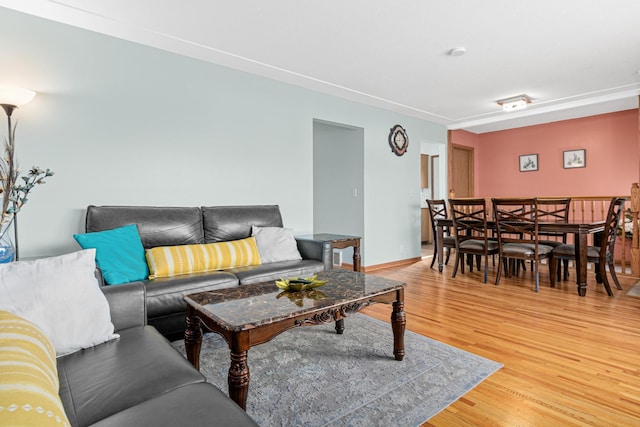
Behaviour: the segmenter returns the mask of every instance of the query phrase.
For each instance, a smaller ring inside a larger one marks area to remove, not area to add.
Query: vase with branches
[[[8,237],[7,233],[13,223],[15,231],[16,215],[27,202],[29,194],[36,185],[45,184],[45,178],[53,176],[54,172],[49,169],[42,169],[36,166],[32,167],[27,173],[21,176],[20,170],[15,157],[15,134],[16,126],[9,125],[8,132],[8,136],[4,141],[2,156],[0,162],[0,262],[7,262],[13,260],[14,254],[11,245],[3,242],[7,242]]]

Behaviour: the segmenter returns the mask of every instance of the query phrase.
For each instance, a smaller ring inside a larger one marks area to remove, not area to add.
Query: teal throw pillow
[[[145,256],[145,252],[135,223],[110,230],[81,234],[74,234],[75,239],[83,249],[96,248],[96,264],[101,270],[107,284],[114,285],[147,279],[149,275],[148,267]]]

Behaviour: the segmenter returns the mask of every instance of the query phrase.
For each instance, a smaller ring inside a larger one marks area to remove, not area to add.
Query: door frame
[[[431,199],[435,199],[435,184],[440,182],[439,177],[436,181],[436,177],[435,166],[437,160],[439,162],[440,155],[432,155],[430,158],[430,180],[431,188],[430,186]]]
[[[447,133],[448,137],[447,150],[448,166],[447,164],[448,190],[449,194],[448,197],[451,198],[455,197],[455,190],[453,187],[453,152],[454,148],[470,152],[469,173],[469,181],[470,197],[475,196],[474,177],[474,165],[475,161],[474,154],[474,148],[469,146],[454,144],[452,141],[452,131],[448,129]]]

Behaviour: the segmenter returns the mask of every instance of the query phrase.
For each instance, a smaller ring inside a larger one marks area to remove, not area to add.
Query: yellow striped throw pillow
[[[55,348],[41,330],[32,323],[7,311],[0,311],[0,426],[70,426],[58,393],[59,387]]]
[[[238,267],[257,265],[261,263],[260,257],[254,236],[239,240],[206,244],[201,244],[170,246],[152,248],[146,251],[146,256],[150,272],[150,279],[186,274],[213,271]]]

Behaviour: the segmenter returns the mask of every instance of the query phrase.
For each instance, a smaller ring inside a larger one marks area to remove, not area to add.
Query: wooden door
[[[421,239],[422,243],[431,243],[432,239],[432,230],[430,221],[430,217],[428,212],[428,208],[423,207],[421,210]],[[425,154],[421,154],[421,193],[422,197],[426,198],[426,194],[422,190],[429,188],[430,184],[429,167],[430,156]],[[421,199],[421,205],[426,206],[426,202]]]
[[[421,154],[421,188],[428,188],[429,186],[429,155]]]
[[[474,167],[474,149],[471,147],[451,144],[451,167],[449,171],[450,181],[450,197],[462,198],[474,196]]]
[[[432,155],[431,158],[430,181],[431,187],[431,199],[440,199],[440,168],[439,155]]]

